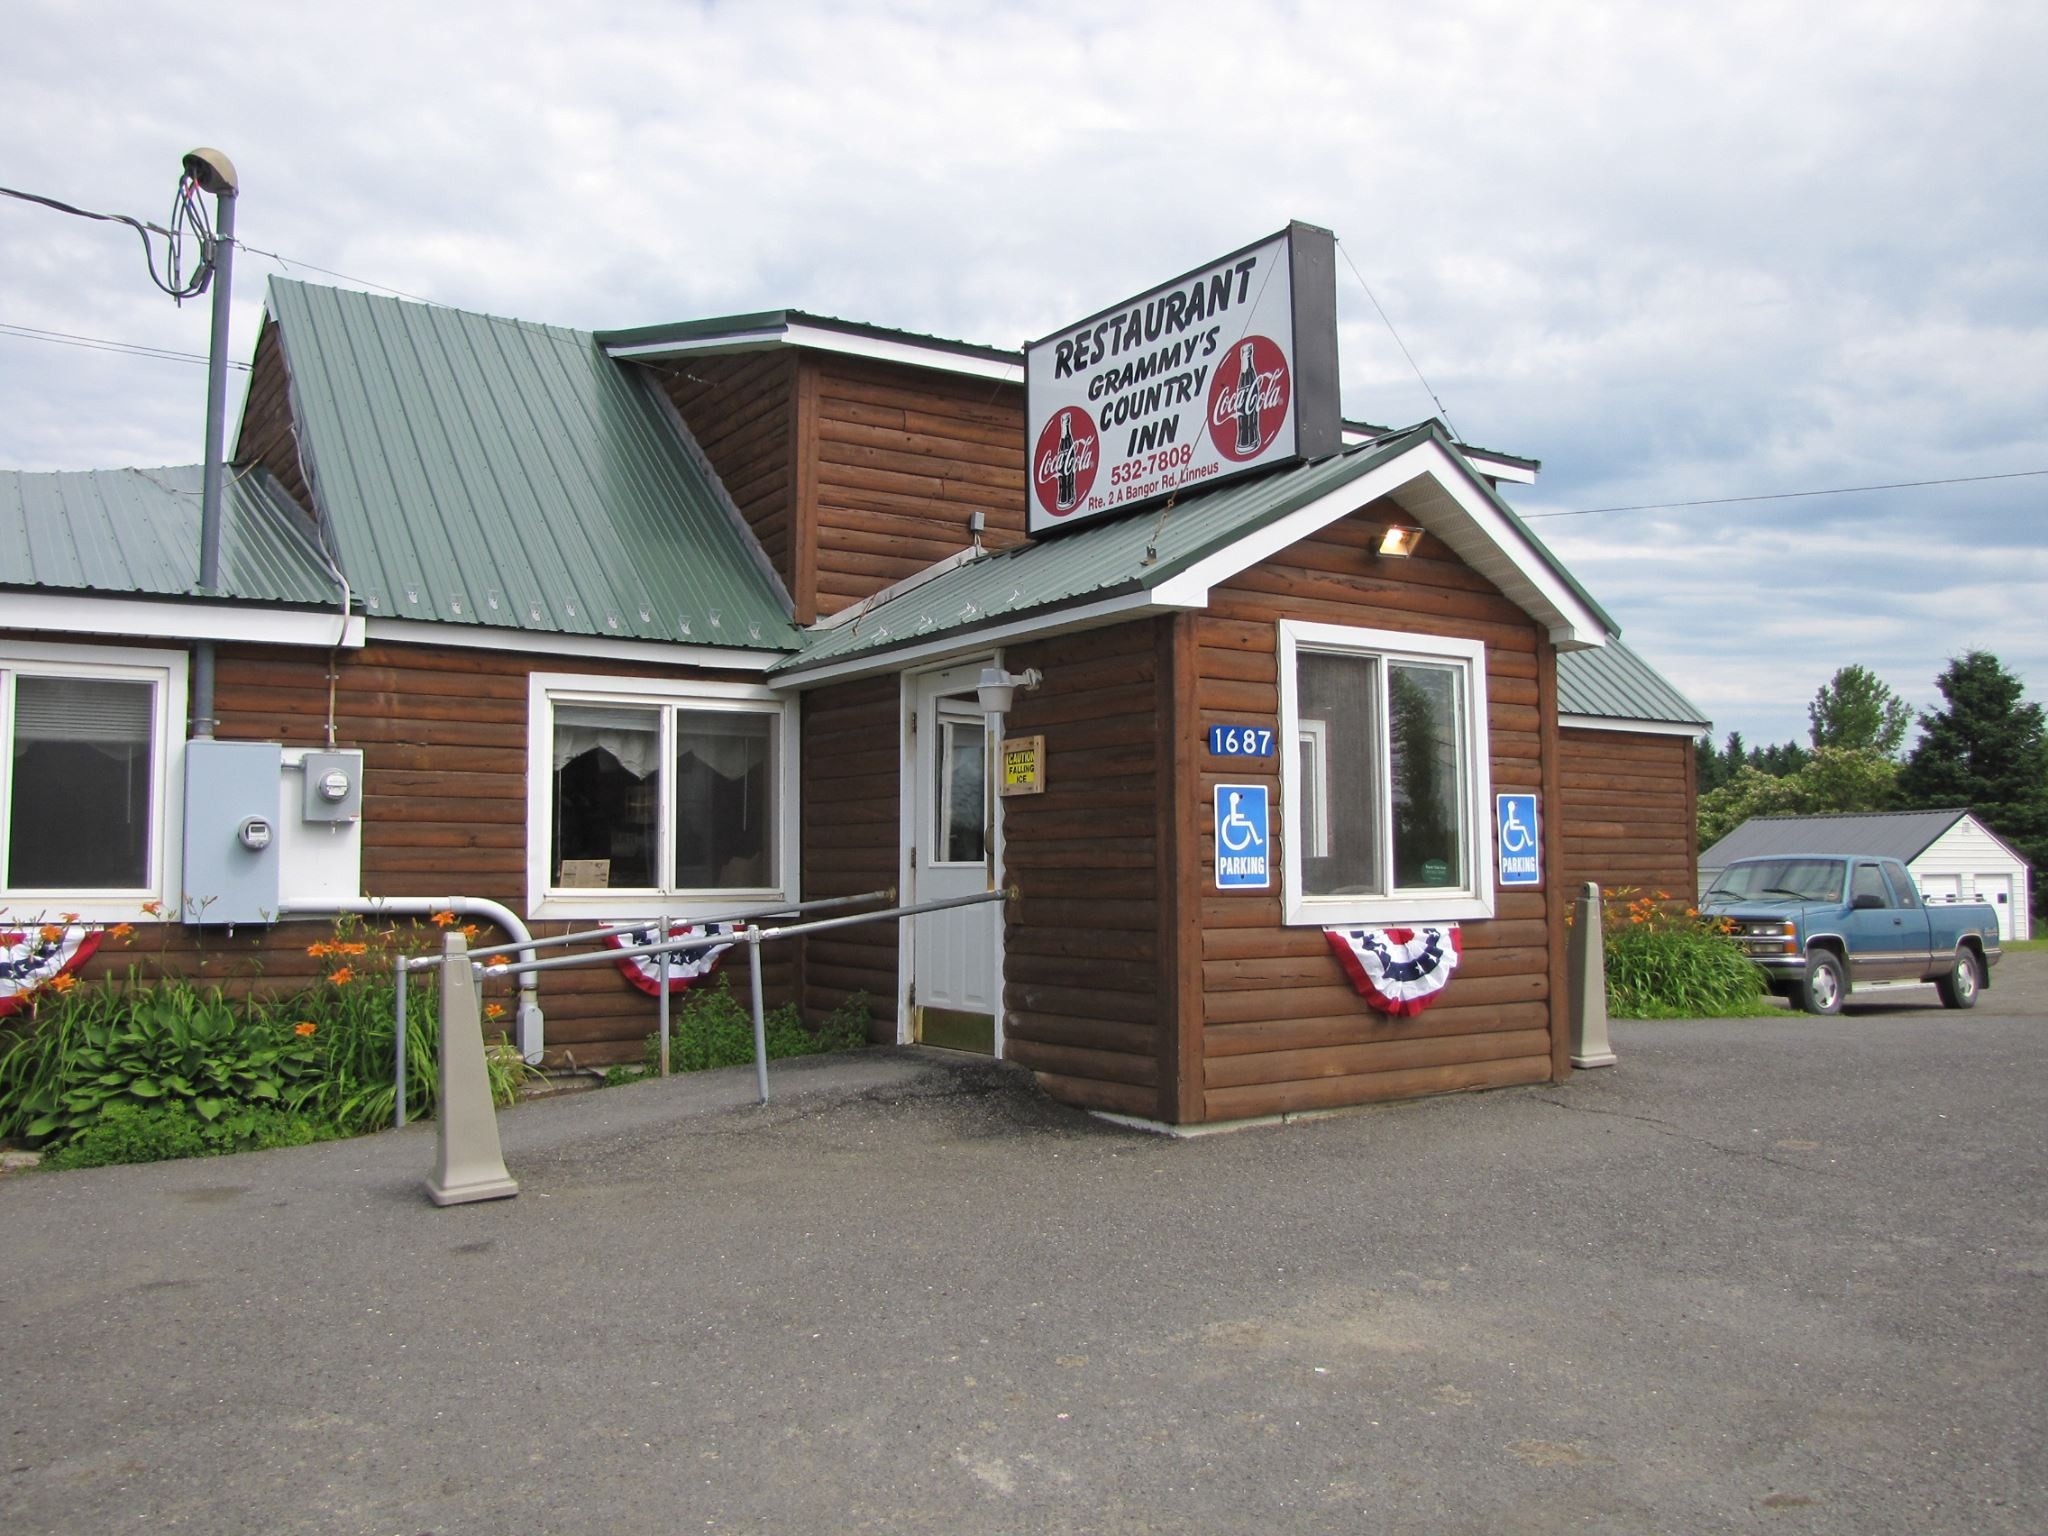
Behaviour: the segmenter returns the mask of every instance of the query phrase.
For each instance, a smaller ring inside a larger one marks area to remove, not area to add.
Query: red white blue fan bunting
[[[731,943],[705,948],[669,953],[669,992],[680,993],[715,970]],[[617,954],[615,962],[632,986],[652,996],[659,994],[659,957],[634,952]],[[623,927],[606,934],[606,943],[622,952],[657,943],[658,925],[651,923],[635,927]],[[705,925],[677,923],[669,926],[668,937],[673,940],[738,934],[739,924],[727,923]]]
[[[1326,928],[1325,935],[1356,990],[1378,1009],[1398,1017],[1413,1017],[1432,1004],[1448,983],[1461,957],[1461,936],[1455,923],[1418,927]]]
[[[73,972],[93,954],[102,938],[102,930],[73,925],[46,925],[26,931],[0,931],[0,1016],[11,1014],[28,1002],[32,994],[62,974]]]

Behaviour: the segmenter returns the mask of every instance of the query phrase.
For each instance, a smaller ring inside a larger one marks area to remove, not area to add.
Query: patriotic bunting
[[[653,997],[659,994],[660,957],[628,952],[657,942],[658,925],[651,923],[639,926],[618,928],[606,934],[606,943],[621,952],[614,960],[630,984]],[[669,990],[672,995],[686,990],[695,982],[711,974],[730,947],[730,943],[699,949],[669,953]],[[669,925],[669,940],[734,935],[740,931],[740,925],[732,923],[704,925],[678,923]]]
[[[1402,927],[1325,929],[1326,937],[1356,990],[1375,1007],[1397,1017],[1413,1017],[1432,1004],[1448,983],[1461,957],[1461,938],[1457,924],[1443,924],[1416,928]]]
[[[28,1002],[32,994],[60,975],[73,973],[96,951],[103,931],[75,925],[43,925],[27,931],[0,931],[0,1016],[11,1014]]]

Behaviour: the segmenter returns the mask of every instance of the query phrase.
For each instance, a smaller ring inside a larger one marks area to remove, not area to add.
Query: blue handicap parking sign
[[[1498,884],[1503,887],[1541,885],[1542,871],[1536,795],[1532,793],[1505,793],[1497,795],[1497,820]]]
[[[1219,888],[1267,889],[1271,882],[1268,786],[1261,784],[1220,784],[1215,789],[1216,882]]]

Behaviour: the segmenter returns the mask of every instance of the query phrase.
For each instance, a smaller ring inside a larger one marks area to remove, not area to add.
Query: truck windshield
[[[1724,869],[1707,892],[1707,899],[1793,898],[1810,901],[1841,902],[1843,863],[1833,859],[1763,859],[1735,863]]]

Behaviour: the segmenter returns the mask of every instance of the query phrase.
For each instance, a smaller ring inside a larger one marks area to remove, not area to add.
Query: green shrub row
[[[732,994],[728,978],[721,973],[710,986],[695,986],[672,1005],[670,1024],[670,1070],[688,1072],[751,1064],[754,1058],[751,1010]],[[793,1003],[764,1012],[764,1032],[768,1058],[775,1059],[856,1049],[867,1046],[870,1009],[865,994],[855,994],[826,1017],[815,1031],[807,1027]],[[658,1029],[648,1037],[642,1068],[608,1074],[608,1081],[624,1081],[659,1070],[660,1036]]]
[[[1611,1017],[1651,1019],[1672,1018],[1741,1017],[1768,1012],[1768,989],[1762,974],[1727,931],[1727,925],[1679,905],[1663,892],[1651,895],[1625,890],[1612,893],[1603,904],[1603,934],[1608,1010]]]

